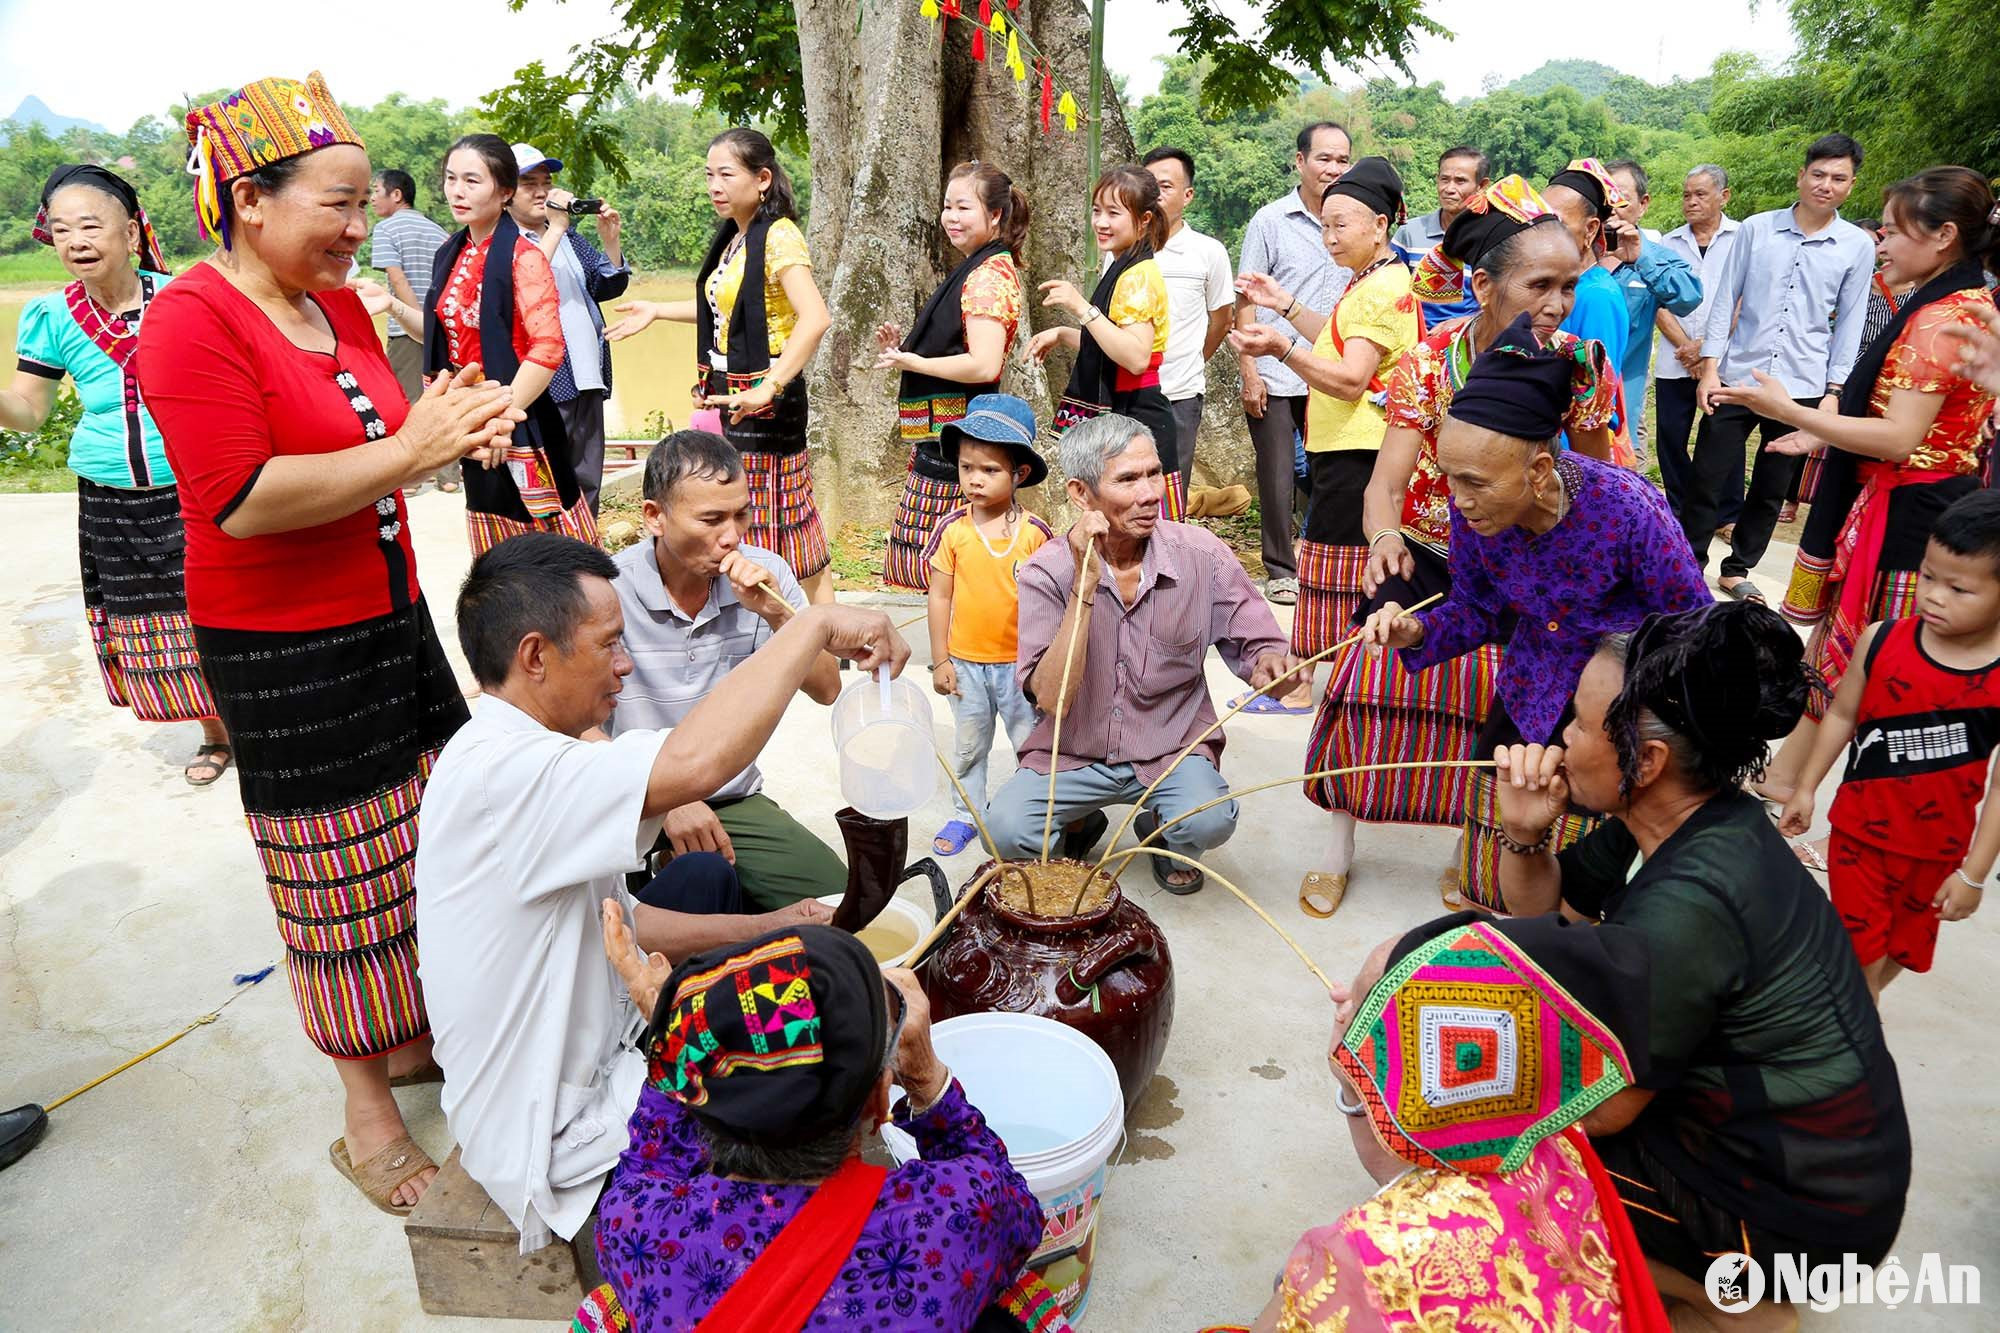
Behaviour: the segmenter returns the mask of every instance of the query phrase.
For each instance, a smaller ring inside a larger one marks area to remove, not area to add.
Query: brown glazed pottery
[[[1088,1036],[1107,1052],[1117,1071],[1128,1115],[1141,1096],[1164,1055],[1173,1013],[1173,973],[1167,940],[1149,916],[1114,885],[1106,902],[1075,917],[1031,916],[1003,905],[997,883],[984,887],[978,900],[968,905],[921,972],[934,1020],[972,1013],[994,1011],[1034,1014],[1063,1022]]]
[[[952,903],[948,880],[933,858],[925,857],[906,867],[902,863],[908,847],[908,819],[884,820],[866,816],[848,806],[835,815],[847,852],[848,879],[846,890],[832,917],[832,926],[857,933],[879,916],[902,883],[921,875],[929,880],[937,913],[941,915]]]

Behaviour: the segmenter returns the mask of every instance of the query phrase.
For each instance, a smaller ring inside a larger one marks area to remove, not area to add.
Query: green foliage
[[[50,414],[39,431],[31,434],[0,430],[0,492],[74,490],[74,475],[67,468],[69,442],[82,417],[82,404],[72,385],[65,382],[59,391]]]
[[[1239,15],[1226,13],[1212,0],[1189,0],[1186,23],[1172,30],[1185,55],[1206,61],[1210,70],[1201,87],[1201,108],[1214,117],[1241,110],[1273,107],[1298,89],[1296,70],[1302,67],[1330,82],[1329,67],[1348,67],[1375,59],[1387,59],[1408,74],[1407,58],[1419,35],[1451,36],[1447,29],[1423,15],[1421,0],[1270,0],[1263,12],[1262,33],[1247,34]]]
[[[601,170],[622,184],[630,179],[630,164],[615,129],[605,117],[607,97],[575,73],[549,74],[538,59],[516,70],[514,83],[488,94],[482,107],[495,132],[512,142],[529,141],[564,162],[564,186],[580,194],[587,193]]]

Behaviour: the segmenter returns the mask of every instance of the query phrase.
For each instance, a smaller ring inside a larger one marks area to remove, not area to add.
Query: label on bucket
[[[1087,1304],[1094,1250],[1096,1214],[1108,1170],[1102,1167],[1089,1178],[1052,1199],[1042,1199],[1045,1222],[1043,1238],[1026,1265],[1038,1273],[1056,1297],[1067,1319],[1079,1320]]]

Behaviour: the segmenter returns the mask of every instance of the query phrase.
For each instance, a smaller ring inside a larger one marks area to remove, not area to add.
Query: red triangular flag
[[[1040,67],[1041,83],[1039,117],[1041,131],[1046,135],[1051,129],[1051,117],[1053,105],[1053,90],[1051,69],[1046,59],[1037,60]]]
[[[991,0],[980,0],[979,13],[979,23],[972,37],[971,52],[974,60],[984,61],[986,53],[986,32],[990,28],[992,17],[992,9]]]

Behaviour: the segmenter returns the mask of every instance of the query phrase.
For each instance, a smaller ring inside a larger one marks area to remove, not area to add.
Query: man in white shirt
[[[1195,195],[1192,155],[1177,147],[1160,147],[1146,154],[1142,162],[1158,183],[1169,230],[1168,239],[1155,255],[1169,291],[1169,336],[1160,371],[1160,389],[1171,405],[1181,448],[1178,473],[1184,487],[1191,475],[1204,404],[1207,365],[1232,325],[1235,291],[1228,254],[1220,242],[1187,224],[1183,214]]]
[[[1716,164],[1701,164],[1688,171],[1683,184],[1683,225],[1666,234],[1660,243],[1681,256],[1703,281],[1703,300],[1684,320],[1662,308],[1655,317],[1659,343],[1655,374],[1657,454],[1664,490],[1676,516],[1680,511],[1691,465],[1688,445],[1696,423],[1696,374],[1700,369],[1702,340],[1713,305],[1713,275],[1721,274],[1741,224],[1726,213],[1730,194],[1726,169]],[[1722,497],[1719,513],[1723,526],[1733,525],[1743,505],[1743,479],[1739,474],[1732,489]]]
[[[623,877],[655,842],[663,814],[717,790],[759,753],[794,692],[827,651],[901,671],[910,650],[883,614],[840,605],[815,606],[797,615],[671,731],[632,731],[601,739],[632,661],[625,651],[615,565],[602,550],[563,536],[537,532],[502,543],[476,560],[457,601],[460,640],[484,695],[472,719],[448,742],[431,775],[420,816],[425,833],[415,866],[421,978],[445,1083],[441,1101],[467,1171],[518,1227],[523,1253],[579,1233],[622,1149],[646,1069],[629,1036],[643,1024],[603,951],[599,905],[608,899],[630,910],[639,947],[675,959],[791,924],[826,922],[830,911],[811,901],[763,915],[691,914],[627,896]]]

